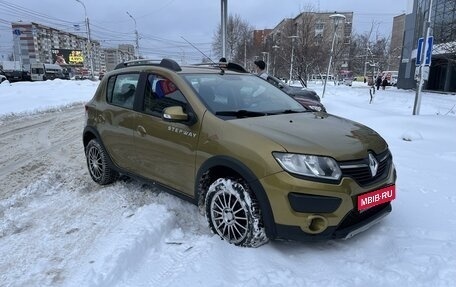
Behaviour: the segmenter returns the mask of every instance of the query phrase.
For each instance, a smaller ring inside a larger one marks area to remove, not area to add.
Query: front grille
[[[376,175],[372,177],[371,171],[369,167],[369,157],[361,160],[340,162],[340,167],[342,171],[342,176],[352,178],[361,186],[372,184],[383,179],[388,175],[390,168],[392,164],[392,154],[387,150],[377,155],[372,153],[378,163],[378,167]]]

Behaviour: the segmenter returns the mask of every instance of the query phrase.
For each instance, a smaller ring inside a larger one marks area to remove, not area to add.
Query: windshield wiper
[[[300,110],[296,110],[288,109],[283,111],[282,111],[279,113],[285,114],[296,113],[300,113],[304,111]]]
[[[307,110],[297,110],[288,109],[280,111],[269,113],[270,114],[275,114],[273,115],[281,114],[285,114],[300,113],[307,112]]]
[[[218,111],[214,114],[216,115],[223,116],[233,116],[238,118],[253,117],[265,116],[268,115],[267,113],[263,112],[252,111],[246,110],[239,110],[235,111]]]

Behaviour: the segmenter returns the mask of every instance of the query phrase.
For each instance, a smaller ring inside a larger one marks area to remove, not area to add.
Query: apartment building
[[[52,63],[56,60],[53,51],[61,50],[68,50],[81,51],[83,56],[82,67],[90,68],[90,62],[89,51],[92,52],[94,71],[99,71],[101,68],[101,53],[100,42],[91,40],[91,46],[85,37],[33,22],[29,23],[21,22],[15,22],[11,23],[13,35],[13,55],[16,61],[20,61],[23,69],[27,70],[31,63]]]
[[[260,30],[254,32],[254,42],[257,50],[266,51],[271,58],[271,63],[272,69],[278,76],[285,77],[291,68],[291,64],[292,53],[299,53],[302,55],[306,53],[312,53],[311,46],[316,50],[320,50],[324,49],[325,54],[329,56],[332,40],[335,34],[335,45],[333,63],[333,72],[349,69],[350,63],[350,44],[352,33],[353,12],[338,12],[337,14],[345,15],[345,20],[341,21],[335,30],[334,20],[329,17],[335,12],[302,12],[294,18],[288,18],[284,19],[271,30]],[[328,65],[329,57],[325,57],[319,64],[314,66],[321,71]],[[269,33],[264,35],[258,31],[264,31]],[[290,59],[289,63],[285,63],[284,59]],[[305,49],[308,51],[299,51],[299,49]],[[260,38],[264,41],[258,43]],[[318,71],[307,71],[313,73]],[[281,61],[276,59],[282,59]]]
[[[387,70],[398,71],[400,63],[401,52],[403,47],[403,43],[405,26],[405,21],[406,15],[402,14],[394,17],[393,20],[392,32],[388,61],[388,66]]]
[[[82,68],[87,71],[91,71],[90,51],[93,58],[93,68],[95,76],[101,73],[108,71],[113,70],[118,63],[135,59],[135,49],[133,45],[129,44],[121,44],[116,48],[102,48],[99,41],[93,40],[89,43],[87,37],[71,33],[36,23],[12,22],[13,42],[13,54],[14,60],[20,63],[24,70],[28,70],[31,63],[56,63],[56,54],[64,54],[65,61],[64,65],[71,68]],[[81,62],[69,60],[71,54],[77,54]]]
[[[127,61],[134,60],[135,58],[135,50],[133,45],[129,44],[121,44],[116,48],[104,48],[103,50],[105,63],[106,71],[110,71],[114,69],[118,63],[121,63]]]

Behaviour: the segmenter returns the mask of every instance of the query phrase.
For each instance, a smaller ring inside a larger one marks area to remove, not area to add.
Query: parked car
[[[286,83],[279,79],[273,76],[268,75],[267,81],[282,90],[287,94],[292,97],[305,107],[311,110],[318,111],[326,112],[325,106],[321,103],[320,98],[314,90],[303,87],[299,87],[287,85]]]
[[[5,71],[4,71],[6,78],[11,82],[15,82],[24,80],[23,79],[23,71],[17,70],[7,70]]]
[[[370,227],[391,212],[391,202],[395,197],[396,172],[388,146],[384,139],[372,129],[355,122],[325,113],[309,111],[282,91],[260,78],[245,71],[238,65],[229,62],[222,67],[181,66],[172,60],[164,59],[159,62],[134,61],[121,64],[103,77],[93,97],[85,106],[86,122],[82,138],[90,177],[101,186],[115,182],[121,174],[154,184],[175,195],[198,205],[212,232],[230,243],[238,246],[257,247],[271,239],[322,240],[337,238],[348,238]]]
[[[0,69],[0,83],[2,83],[2,82],[7,80],[7,78],[4,73],[2,69]]]
[[[353,80],[353,78],[352,78],[346,77],[348,78],[339,78],[338,83],[336,84],[340,85],[343,85],[352,86]]]

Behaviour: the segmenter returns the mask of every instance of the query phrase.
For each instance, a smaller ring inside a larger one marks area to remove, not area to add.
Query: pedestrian
[[[385,88],[388,84],[388,80],[387,80],[386,76],[385,76],[382,81],[382,89],[385,90]]]
[[[219,66],[224,72],[227,68],[228,63],[225,57],[221,57],[223,58],[220,58],[219,62]]]
[[[381,75],[378,75],[376,79],[376,84],[375,82],[376,86],[376,88],[378,91],[382,83],[382,79]]]
[[[256,60],[258,61],[254,61],[254,63],[256,67],[256,72],[258,76],[266,80],[267,80],[268,76],[268,75],[265,70],[266,69],[266,65],[264,61],[262,60]]]

